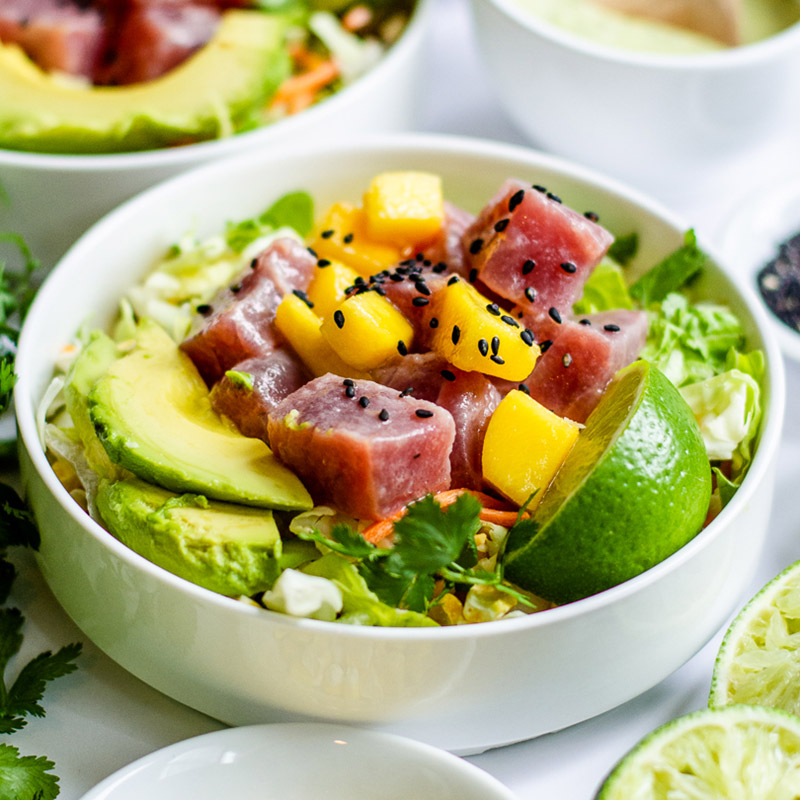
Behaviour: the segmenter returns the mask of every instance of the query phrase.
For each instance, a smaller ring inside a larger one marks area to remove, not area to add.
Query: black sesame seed
[[[433,329],[437,328],[439,323],[438,319],[436,317],[432,317],[429,322],[429,327]]]
[[[257,258],[253,258],[250,263],[250,269],[254,269],[256,268],[258,264],[258,260]]]
[[[470,283],[474,283],[477,279],[478,275],[478,271],[477,268],[472,268],[469,273],[468,278],[468,279]]]
[[[366,279],[362,276],[357,276],[354,280],[354,284],[359,286],[367,284],[366,283]]]
[[[536,184],[532,184],[532,188],[541,193],[546,193],[547,191],[546,187]]]
[[[199,304],[196,308],[196,312],[204,316],[210,314],[212,311],[212,306],[209,304]]]
[[[404,397],[409,395],[412,394],[413,390],[414,390],[412,386],[409,386],[400,392],[400,397]]]
[[[490,358],[493,362],[499,365],[501,365],[505,364],[505,363],[504,359],[500,356],[496,354],[495,354],[490,357]]]
[[[509,220],[507,217],[496,222],[494,226],[494,230],[499,233],[503,232],[509,224]]]
[[[239,283],[232,285],[229,287],[231,292],[236,293],[237,293],[242,290],[242,285]]]
[[[420,262],[424,261],[424,255],[422,252],[418,252],[415,257],[415,261]]]
[[[334,229],[328,229],[326,230],[321,232],[321,234],[320,234],[322,238],[327,239],[331,237],[334,233]]]
[[[547,192],[547,197],[553,201],[560,204],[562,201],[560,197],[551,192]]]
[[[533,334],[530,330],[526,328],[520,333],[520,337],[524,343],[528,346],[532,346],[534,342],[534,338]]]
[[[364,396],[361,396],[358,401],[359,405],[363,408],[367,408],[369,406],[370,400],[368,397]]]
[[[584,216],[591,221],[595,223],[599,221],[599,215],[596,213],[592,211],[588,211],[584,213]]]
[[[344,315],[341,309],[337,309],[334,313],[333,318],[335,323],[339,329],[343,328],[345,321]]]
[[[382,296],[386,296],[386,291],[380,286],[375,286],[373,289],[378,295]]]
[[[565,353],[562,358],[562,363],[565,368],[567,368],[571,365],[573,360],[571,354],[567,353]]]
[[[318,258],[317,253],[311,246],[307,247],[307,250],[314,258]]]
[[[343,385],[348,386],[353,386],[355,385],[353,380],[348,378],[344,378],[346,379],[343,379]]]
[[[314,308],[314,303],[310,300],[305,292],[300,290],[293,290],[293,294],[301,300],[310,308]]]
[[[613,324],[608,324],[604,325],[604,330],[611,332],[617,332],[621,329],[618,325],[611,323]]]
[[[478,342],[478,348],[482,356],[488,356],[489,346],[487,339],[481,338]]]
[[[389,412],[384,408],[379,412],[378,417],[381,421],[387,421],[389,418]]]
[[[563,321],[559,312],[555,307],[551,307],[548,311],[549,315],[555,322],[560,324]]]
[[[530,391],[528,387],[525,383],[520,383],[518,387],[519,390],[528,395],[530,395]]]
[[[349,244],[352,243],[354,236],[355,235],[351,232],[344,235],[342,240],[345,244]]]
[[[505,323],[513,327],[519,327],[518,323],[517,323],[515,319],[509,315],[502,315],[501,320]]]
[[[412,305],[416,307],[423,307],[429,304],[430,300],[426,297],[415,297],[412,301]]]
[[[586,318],[582,318],[584,319],[579,320],[579,324],[587,326],[589,326],[592,324],[590,320]]]
[[[400,282],[404,281],[404,276],[401,274],[396,273],[398,272],[393,272],[395,273],[391,273],[389,277],[391,281],[396,282]]]
[[[536,298],[536,290],[532,287],[526,287],[524,294],[526,299],[530,302],[534,302]]]
[[[397,344],[397,350],[401,356],[406,356],[408,353],[407,347],[403,340],[399,340]]]
[[[526,259],[522,267],[522,274],[525,275],[529,274],[536,266],[535,262],[531,259]]]
[[[432,271],[439,274],[447,270],[447,266],[446,262],[441,261],[432,267]]]
[[[484,242],[482,238],[476,238],[470,243],[469,250],[470,254],[474,255],[480,252],[480,251],[483,246]]]
[[[430,288],[426,285],[424,281],[419,280],[414,284],[416,291],[424,295],[431,296],[431,292]]]
[[[451,382],[456,380],[456,376],[452,371],[444,369],[440,373],[442,377],[446,380]]]
[[[516,207],[523,201],[524,195],[524,190],[520,189],[512,195],[509,201],[508,207],[509,213],[513,212]]]
[[[459,281],[459,277],[457,275],[453,275],[448,279],[447,284],[449,286],[453,285]]]
[[[354,386],[350,385],[349,385],[345,387],[345,393],[348,398],[352,398],[355,397],[356,391]]]
[[[454,345],[458,343],[460,336],[460,328],[455,324],[452,329],[451,336],[451,340]]]
[[[488,311],[495,316],[500,316],[500,311],[499,306],[495,303],[491,303],[486,306],[487,311]]]
[[[317,267],[323,268],[326,267],[330,266],[331,263],[329,259],[323,258],[321,258],[317,260]]]
[[[570,274],[574,274],[577,270],[577,266],[571,262],[562,262],[560,266],[566,272]]]
[[[539,343],[540,353],[543,354],[552,346],[553,342],[552,340],[546,340]]]
[[[434,412],[430,410],[426,409],[417,409],[415,412],[416,416],[420,418],[428,418],[432,417]]]
[[[491,341],[491,348],[493,355],[497,355],[499,351],[500,341],[498,336],[494,336]]]
[[[427,259],[424,259],[422,263],[424,267],[430,267],[432,263],[431,260],[426,258]]]

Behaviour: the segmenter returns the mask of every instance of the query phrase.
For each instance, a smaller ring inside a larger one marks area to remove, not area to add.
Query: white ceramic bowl
[[[513,121],[533,143],[549,151],[596,168],[653,191],[664,189],[669,196],[682,189],[687,194],[702,177],[764,141],[794,117],[800,92],[800,24],[755,44],[699,55],[663,55],[615,49],[569,33],[523,10],[515,0],[472,0],[476,41],[499,100]]]
[[[163,571],[126,548],[82,512],[53,474],[37,438],[34,408],[50,380],[57,351],[87,319],[100,326],[110,320],[121,292],[144,275],[152,261],[191,226],[200,236],[220,230],[226,221],[253,216],[285,191],[304,188],[314,193],[320,210],[339,199],[358,201],[370,178],[379,171],[404,168],[439,172],[451,200],[476,211],[509,175],[548,186],[574,208],[599,212],[601,221],[616,233],[640,232],[639,265],[650,266],[681,243],[685,224],[657,205],[611,181],[526,149],[448,137],[401,136],[309,150],[298,148],[211,164],[146,192],[106,217],[76,244],[48,278],[27,318],[17,360],[16,411],[20,430],[23,487],[42,530],[38,562],[55,596],[91,640],[129,671],[166,694],[231,724],[300,720],[337,720],[403,734],[464,754],[553,731],[605,711],[648,689],[679,667],[707,641],[740,603],[757,563],[768,521],[784,397],[782,363],[761,307],[716,265],[708,271],[708,292],[729,302],[744,319],[751,346],[765,348],[768,365],[765,424],[756,458],[739,492],[716,520],[684,548],[648,572],[602,594],[536,615],[488,624],[437,629],[378,629],[288,618],[211,593]]]
[[[414,127],[418,110],[416,98],[423,65],[427,23],[431,0],[421,0],[403,33],[375,67],[339,92],[301,113],[244,134],[187,146],[132,153],[89,155],[42,154],[0,149],[0,230],[22,234],[36,257],[47,267],[53,265],[82,232],[109,210],[149,186],[204,162],[243,152],[265,152],[284,144],[315,146],[322,143],[363,133],[409,130]]]
[[[193,800],[219,800],[226,798],[272,800],[400,800],[515,800],[513,792],[473,764],[437,748],[391,734],[366,731],[339,724],[289,723],[285,724],[247,726],[214,732],[171,745],[136,761],[113,774],[83,796],[82,800],[174,800],[187,797]]]

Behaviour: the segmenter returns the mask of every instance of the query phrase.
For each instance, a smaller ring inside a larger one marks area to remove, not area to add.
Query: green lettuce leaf
[[[253,241],[283,227],[293,228],[302,238],[309,235],[313,226],[313,200],[307,192],[299,191],[285,194],[259,216],[228,225],[225,236],[227,245],[235,252],[240,253]]]
[[[623,271],[619,265],[608,259],[604,259],[592,272],[584,287],[581,299],[574,304],[573,309],[574,313],[579,316],[615,309],[629,309],[633,308],[633,302],[625,282]]]

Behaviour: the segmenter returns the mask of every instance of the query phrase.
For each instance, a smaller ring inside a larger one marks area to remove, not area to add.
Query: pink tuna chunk
[[[501,393],[486,376],[476,372],[463,372],[433,353],[411,354],[377,370],[374,374],[376,380],[395,389],[407,391],[410,387],[412,396],[433,402],[450,412],[455,422],[455,438],[450,456],[452,488],[484,489],[485,485],[482,476],[481,456],[486,427],[501,398]]]
[[[532,373],[525,382],[533,398],[554,412],[582,424],[597,404],[608,383],[617,371],[636,359],[645,343],[647,324],[645,313],[640,311],[616,310],[582,317],[583,322],[570,320],[564,322],[559,335],[540,357]]]
[[[235,365],[232,369],[246,376],[250,375],[253,383],[252,389],[226,372],[213,386],[210,395],[212,408],[231,419],[241,433],[247,436],[261,439],[268,443],[267,414],[286,397],[306,383],[311,377],[297,357],[287,349],[279,348],[266,355],[248,359]]]
[[[1,0],[0,5],[0,42],[18,44],[34,62],[45,71],[56,70],[91,79],[104,46],[105,38],[103,18],[99,11],[81,4],[59,0]]]
[[[475,215],[446,201],[444,201],[444,226],[434,241],[423,250],[423,255],[434,264],[441,263],[446,264],[448,273],[455,273],[467,277],[469,270],[463,244],[464,233],[475,220]]]
[[[313,380],[286,398],[269,414],[268,429],[270,445],[279,459],[297,473],[317,503],[330,503],[358,519],[375,520],[388,516],[429,492],[444,491],[450,484],[450,453],[455,435],[453,418],[447,411],[431,403],[404,396],[395,390],[370,381],[345,382],[338,376],[328,374]]]
[[[152,3],[130,10],[125,16],[118,33],[110,62],[98,76],[98,81],[105,84],[124,85],[149,81],[161,76],[180,64],[211,39],[219,22],[220,13],[215,7],[175,2],[171,3]]]
[[[556,315],[566,316],[574,303],[581,295],[584,283],[604,255],[614,237],[600,225],[562,204],[556,196],[536,189],[518,180],[509,179],[464,233],[463,242],[469,266],[476,270],[479,281],[498,295],[531,311],[541,309],[545,314],[552,308]]]
[[[221,378],[224,372],[245,359],[268,354],[281,344],[282,340],[273,324],[276,310],[283,296],[294,290],[305,291],[312,277],[316,260],[303,245],[290,238],[283,238],[275,241],[264,250],[253,263],[231,286],[220,291],[204,311],[207,315],[198,328],[180,346],[190,357],[209,386]]]

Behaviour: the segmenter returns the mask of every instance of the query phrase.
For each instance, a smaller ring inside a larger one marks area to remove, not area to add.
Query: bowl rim
[[[374,84],[380,83],[385,73],[390,73],[395,67],[395,62],[405,61],[421,44],[427,33],[427,23],[435,0],[417,0],[405,28],[396,41],[387,48],[377,63],[352,82],[333,94],[301,112],[246,132],[178,147],[167,147],[148,150],[93,154],[70,154],[46,153],[0,148],[0,167],[28,168],[46,172],[53,171],[91,173],[122,172],[169,167],[188,167],[211,159],[224,158],[246,150],[275,146],[292,141],[293,133],[299,128],[323,123],[329,114],[336,114],[341,105],[343,114],[351,102],[357,102],[360,96],[371,92]]]
[[[699,70],[713,72],[755,64],[800,48],[800,20],[773,35],[757,41],[717,51],[693,54],[668,54],[629,50],[607,46],[580,35],[571,33],[520,7],[516,0],[472,0],[474,4],[483,3],[496,9],[516,24],[542,39],[548,40],[570,51],[611,63],[674,73],[690,72]]]
[[[785,380],[783,360],[765,311],[752,290],[730,269],[714,247],[701,239],[700,243],[722,276],[742,299],[764,345],[768,377],[759,445],[743,484],[717,518],[678,551],[640,575],[595,595],[539,613],[485,624],[423,628],[392,628],[352,626],[289,616],[244,603],[194,584],[162,569],[118,541],[78,505],[55,475],[40,444],[26,362],[36,363],[36,354],[29,342],[34,328],[47,325],[47,309],[58,303],[61,283],[72,281],[71,273],[93,249],[93,240],[148,207],[152,196],[185,191],[184,187],[206,185],[233,172],[250,173],[271,161],[307,157],[308,150],[301,145],[259,154],[243,154],[206,164],[157,184],[117,207],[84,233],[49,274],[36,296],[21,331],[17,359],[19,377],[13,395],[19,431],[18,447],[24,448],[37,474],[65,512],[94,540],[132,568],[144,571],[151,579],[189,597],[194,602],[253,617],[255,624],[286,625],[324,635],[409,640],[425,640],[444,636],[455,640],[500,636],[516,630],[550,627],[584,614],[590,614],[640,591],[692,558],[693,554],[722,533],[726,523],[747,503],[771,468],[772,457],[779,447],[785,404]],[[344,160],[367,152],[371,154],[422,153],[516,161],[520,166],[550,169],[638,206],[680,233],[689,227],[672,211],[640,191],[592,169],[524,146],[467,137],[434,133],[373,134],[345,142],[331,142],[314,154]]]

